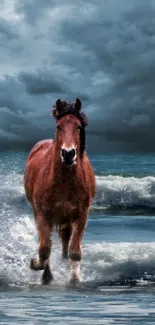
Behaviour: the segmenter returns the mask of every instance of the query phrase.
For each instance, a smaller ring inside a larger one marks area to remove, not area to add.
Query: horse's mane
[[[76,102],[70,102],[62,101],[59,99],[58,99],[53,107],[52,114],[53,112],[53,116],[56,120],[56,121],[60,120],[63,116],[70,114],[74,115],[75,116],[79,119],[81,123],[80,136],[80,155],[82,156],[84,152],[86,146],[85,143],[85,128],[88,124],[88,120],[86,115],[84,114],[86,113],[81,112],[81,106],[82,106],[81,102],[77,97]]]

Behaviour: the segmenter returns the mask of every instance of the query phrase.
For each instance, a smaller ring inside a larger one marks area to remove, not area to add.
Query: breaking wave
[[[151,176],[148,176],[140,178],[132,177],[127,177],[110,175],[108,176],[96,176],[97,192],[93,203],[90,212],[91,213],[118,213],[124,212],[146,214],[151,212],[151,213],[155,214],[155,177]],[[18,174],[10,176],[3,186],[0,185],[0,201],[1,205],[9,206],[13,204],[13,206],[19,209],[25,207],[25,209],[28,207],[24,191],[23,184],[23,176]]]
[[[87,283],[102,285],[130,284],[134,281],[141,281],[146,282],[150,281],[155,282],[155,242],[147,243],[129,243],[125,242],[117,243],[103,242],[97,243],[91,242],[83,245],[83,260],[81,266],[81,280],[83,284],[89,284]],[[3,223],[0,236],[0,288],[5,282],[10,286],[17,286],[21,287],[27,285],[40,285],[41,272],[34,272],[29,269],[29,262],[31,257],[37,253],[37,244],[35,227],[33,222],[28,216],[24,215],[24,216],[16,218],[16,223],[14,219],[9,219]],[[69,270],[67,262],[64,263],[61,259],[61,250],[57,238],[54,239],[51,261],[51,267],[54,277],[54,284],[66,285],[68,280]]]
[[[0,289],[4,283],[12,286],[25,284],[39,285],[41,276],[40,272],[34,272],[29,269],[30,258],[36,255],[37,249],[36,231],[34,221],[30,216],[30,209],[25,198],[23,187],[23,176],[15,173],[15,175],[11,175],[5,179],[5,185],[1,183],[0,188],[1,220],[0,245]],[[151,281],[155,282],[155,242],[147,242],[143,243],[137,242],[131,243],[123,242],[119,243],[107,242],[95,242],[85,244],[83,250],[84,256],[81,268],[81,277],[82,283],[97,283],[102,285],[109,284],[121,284],[135,281]],[[138,206],[144,208],[155,209],[155,178],[150,176],[139,178],[132,177],[112,176],[96,176],[97,184],[97,192],[92,210],[104,211],[118,207],[121,209],[130,209]],[[55,282],[65,284],[68,279],[68,265],[61,262],[61,252],[59,244],[55,238],[54,239],[51,262],[51,266]]]
[[[93,209],[99,211],[110,210],[108,211],[117,210],[129,210],[129,211],[133,210],[142,212],[144,210],[149,210],[155,211],[155,177],[151,176],[143,177],[142,178],[130,177],[114,176],[108,175],[110,176],[96,176],[97,186],[97,193],[93,205]]]

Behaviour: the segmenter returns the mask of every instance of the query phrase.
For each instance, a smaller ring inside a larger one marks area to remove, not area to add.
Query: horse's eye
[[[57,124],[57,129],[60,130],[61,130],[60,126],[58,125]]]
[[[78,124],[77,129],[79,129],[80,131],[81,127],[80,124],[79,126]]]

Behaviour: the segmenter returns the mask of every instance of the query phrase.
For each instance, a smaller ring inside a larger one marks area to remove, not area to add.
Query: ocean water
[[[53,248],[51,258],[51,267],[55,280],[48,286],[42,286],[41,281],[41,272],[34,272],[29,269],[29,261],[37,252],[37,235],[31,209],[26,200],[23,185],[23,174],[27,153],[6,153],[0,153],[0,295],[0,324],[57,324],[124,324],[143,325],[155,323],[155,155],[133,155],[117,154],[89,155],[95,171],[97,186],[97,193],[90,211],[88,222],[83,241],[83,258],[81,266],[81,282],[78,288],[68,288],[68,264],[61,261],[60,246],[56,233],[53,238]]]

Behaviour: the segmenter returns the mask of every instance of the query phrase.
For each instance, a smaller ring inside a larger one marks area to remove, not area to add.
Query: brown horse
[[[56,119],[57,123],[56,140],[44,140],[37,143],[32,149],[28,157],[26,165],[24,179],[26,195],[32,206],[38,231],[39,241],[39,260],[31,259],[30,268],[34,270],[44,270],[42,278],[42,282],[45,284],[49,283],[53,277],[49,265],[49,260],[51,249],[51,233],[55,226],[62,243],[62,258],[69,258],[71,271],[70,282],[75,283],[79,281],[80,269],[80,261],[82,256],[81,243],[86,224],[89,208],[95,193],[95,179],[93,170],[85,151],[85,128],[87,124],[87,119],[84,113],[81,112],[81,102],[78,98],[74,104],[59,100],[54,104],[53,115]]]

